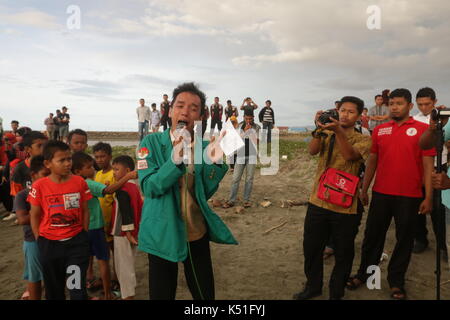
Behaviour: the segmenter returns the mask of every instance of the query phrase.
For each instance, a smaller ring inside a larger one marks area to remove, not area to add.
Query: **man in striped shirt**
[[[260,112],[259,115],[259,119],[260,121],[263,125],[263,134],[265,135],[266,131],[264,130],[267,130],[267,143],[271,143],[271,131],[273,128],[275,123],[274,112],[272,108],[271,107],[271,101],[267,99],[266,103],[265,101],[266,105]]]

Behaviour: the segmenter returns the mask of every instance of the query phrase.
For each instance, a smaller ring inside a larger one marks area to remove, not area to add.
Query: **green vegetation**
[[[283,155],[287,155],[288,160],[294,159],[299,153],[306,152],[307,147],[308,143],[304,141],[293,140],[287,139],[280,139],[279,144],[279,156],[280,160]],[[129,147],[121,146],[112,146],[113,152],[113,158],[114,158],[120,155],[128,155],[132,157],[136,161],[136,146],[127,146]],[[88,147],[86,151],[87,153],[92,154],[92,147]]]
[[[112,148],[112,153],[113,159],[118,156],[123,155],[127,155],[131,156],[136,162],[136,150],[137,146],[115,146],[113,147]],[[92,148],[90,145],[86,151],[87,153],[92,155]]]

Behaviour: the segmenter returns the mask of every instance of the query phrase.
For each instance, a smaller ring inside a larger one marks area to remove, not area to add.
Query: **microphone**
[[[179,120],[176,126],[176,132],[178,133],[178,137],[183,136],[184,137],[183,142],[183,161],[184,163],[188,163],[189,159],[189,154],[188,145],[190,142],[190,136],[186,129],[187,125],[187,121]]]

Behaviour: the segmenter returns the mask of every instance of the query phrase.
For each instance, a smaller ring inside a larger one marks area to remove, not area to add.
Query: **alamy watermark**
[[[67,7],[66,12],[66,13],[70,15],[67,19],[66,21],[66,25],[69,30],[77,30],[81,29],[81,10],[79,6],[75,5],[71,5]]]

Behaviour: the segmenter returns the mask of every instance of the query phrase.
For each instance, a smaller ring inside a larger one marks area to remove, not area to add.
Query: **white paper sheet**
[[[231,155],[236,151],[244,146],[245,144],[243,140],[240,136],[238,132],[234,127],[230,119],[224,124],[222,130],[226,130],[226,134],[220,143],[220,146],[227,157]]]

